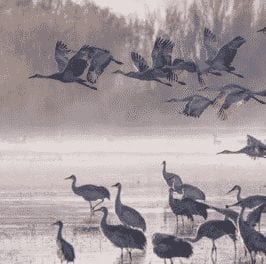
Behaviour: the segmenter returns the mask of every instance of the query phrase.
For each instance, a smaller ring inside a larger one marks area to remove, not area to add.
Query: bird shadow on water
[[[125,249],[124,251],[123,258],[121,258],[121,255],[118,256],[113,264],[140,264],[145,263],[146,253],[146,251],[138,251],[132,252],[132,260],[130,260],[128,253]]]

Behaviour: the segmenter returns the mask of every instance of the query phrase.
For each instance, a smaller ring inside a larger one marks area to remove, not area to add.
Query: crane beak
[[[70,179],[72,177],[70,176],[68,177],[66,177],[65,180]]]
[[[226,193],[227,194],[228,194],[235,190],[235,188],[234,186],[231,190]]]

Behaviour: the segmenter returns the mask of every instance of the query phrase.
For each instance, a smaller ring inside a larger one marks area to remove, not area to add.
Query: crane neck
[[[72,181],[72,189],[75,194],[77,188],[76,183],[76,179],[75,177]]]
[[[121,205],[121,191],[122,187],[120,186],[118,186],[117,197],[116,195],[115,205],[117,209],[119,209]]]
[[[242,200],[241,193],[241,187],[239,187],[237,191],[237,200],[238,202]]]
[[[101,222],[101,227],[104,231],[106,229],[108,225],[107,222],[108,211],[104,211],[103,214],[104,212]]]
[[[57,236],[57,240],[61,240],[62,238],[62,233],[63,225],[61,225],[63,224],[59,225],[59,228]]]

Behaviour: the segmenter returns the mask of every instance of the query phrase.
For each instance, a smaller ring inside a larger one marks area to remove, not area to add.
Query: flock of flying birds
[[[263,254],[266,255],[266,238],[260,231],[260,223],[262,214],[266,212],[266,196],[260,195],[252,195],[245,198],[241,197],[241,186],[235,185],[228,193],[237,191],[237,201],[231,205],[226,205],[223,209],[206,203],[206,194],[198,187],[188,183],[184,183],[180,176],[166,170],[166,161],[162,161],[162,175],[169,189],[168,196],[168,204],[173,214],[176,216],[176,234],[154,233],[152,237],[153,252],[166,263],[167,258],[172,264],[174,258],[190,258],[193,254],[193,244],[204,238],[208,239],[212,242],[211,255],[212,264],[217,262],[217,247],[215,243],[217,239],[226,236],[232,240],[234,249],[234,263],[236,263],[237,255],[237,242],[242,240],[240,248],[244,248],[246,258],[248,253],[252,264],[255,264],[259,254],[263,258]],[[98,212],[103,213],[100,224],[103,235],[116,247],[121,249],[121,263],[123,263],[123,249],[128,252],[130,264],[132,260],[132,250],[145,250],[147,243],[147,239],[145,233],[147,228],[145,219],[137,210],[124,204],[121,200],[122,187],[121,183],[117,183],[111,186],[118,189],[115,201],[115,213],[122,224],[117,225],[109,224],[109,219],[108,208],[99,206],[104,203],[104,199],[110,199],[110,193],[107,188],[102,186],[88,185],[76,186],[77,177],[74,174],[66,178],[66,180],[72,180],[72,191],[90,204],[91,216]],[[59,226],[59,231],[57,236],[58,256],[62,262],[74,262],[75,258],[75,254],[74,247],[63,238],[62,233],[63,224],[60,220],[54,224]],[[187,237],[180,237],[179,218],[181,218],[184,231],[184,217],[191,222],[191,230],[187,233]],[[197,229],[195,237],[192,237],[195,217],[201,217],[205,220]],[[223,220],[219,219],[215,219],[207,220],[209,214],[209,210],[215,211],[225,217]],[[261,142],[253,137],[248,135],[248,145],[254,145],[258,146]],[[251,209],[245,218],[244,213],[246,208]],[[229,207],[240,207],[240,212],[238,212]],[[176,194],[183,196],[176,199]]]
[[[228,114],[228,110],[232,105],[237,106],[252,99],[262,104],[266,104],[256,96],[266,96],[266,90],[260,91],[252,91],[245,87],[233,83],[218,87],[210,87],[206,86],[202,75],[210,74],[220,76],[225,72],[239,77],[244,78],[241,74],[235,72],[235,67],[231,66],[238,50],[246,41],[243,37],[238,36],[218,49],[216,45],[217,40],[215,34],[206,27],[203,34],[203,43],[206,50],[206,58],[205,62],[208,66],[204,69],[200,69],[199,65],[192,60],[186,60],[178,58],[172,59],[172,53],[175,45],[171,40],[158,37],[155,42],[151,55],[153,65],[149,66],[146,60],[139,54],[135,52],[131,52],[131,58],[137,71],[124,72],[120,69],[112,72],[116,74],[121,74],[127,77],[137,79],[144,81],[154,81],[163,85],[172,86],[171,83],[176,82],[181,85],[186,85],[186,83],[179,80],[180,73],[185,71],[192,74],[196,74],[200,85],[204,86],[201,90],[219,92],[217,96],[212,100],[204,96],[195,94],[182,99],[172,98],[165,102],[186,102],[185,107],[181,113],[187,116],[195,117],[199,117],[210,105],[219,106],[218,117],[222,120],[227,119]],[[85,45],[76,52],[68,48],[66,44],[61,41],[57,41],[55,49],[55,58],[58,68],[58,73],[47,75],[36,74],[28,78],[45,78],[57,80],[66,83],[72,83],[74,82],[92,89],[97,90],[95,86],[97,80],[111,62],[121,65],[124,63],[114,59],[110,51],[93,46]],[[81,78],[87,68],[87,80]],[[265,27],[257,31],[266,33]]]
[[[171,210],[176,217],[178,226],[178,220],[180,216],[184,227],[184,217],[191,221],[193,230],[195,216],[202,216],[205,221],[208,217],[208,210],[214,210],[225,216],[225,220],[210,220],[206,221],[198,227],[196,237],[181,238],[176,234],[155,233],[152,238],[153,251],[159,258],[168,259],[173,263],[173,258],[188,258],[193,255],[193,247],[191,243],[195,243],[205,236],[212,241],[211,257],[214,264],[217,260],[217,248],[214,242],[221,237],[228,236],[233,242],[236,256],[238,235],[242,239],[245,250],[250,255],[251,263],[255,264],[258,253],[266,254],[266,238],[260,231],[260,222],[261,214],[266,212],[266,196],[255,195],[244,198],[240,196],[241,186],[234,186],[230,192],[234,191],[238,192],[236,203],[225,208],[219,208],[205,203],[205,193],[197,187],[183,182],[180,176],[166,171],[166,164],[164,160],[162,174],[169,188],[168,200]],[[254,92],[249,89],[236,84],[228,84],[221,87],[206,87],[203,76],[209,74],[220,76],[225,72],[243,78],[241,74],[235,72],[235,67],[231,66],[238,49],[247,41],[239,35],[219,49],[215,48],[216,35],[205,27],[203,37],[203,42],[207,53],[207,57],[205,62],[208,66],[204,69],[200,69],[199,65],[191,60],[185,60],[178,58],[172,59],[174,44],[171,40],[157,37],[151,55],[152,63],[151,67],[142,56],[135,52],[131,52],[131,58],[137,71],[124,72],[120,69],[113,72],[131,78],[147,81],[154,81],[167,86],[172,86],[171,82],[176,82],[181,85],[187,84],[179,79],[179,74],[183,71],[196,75],[199,83],[204,91],[218,91],[218,95],[212,100],[200,95],[195,95],[180,99],[174,98],[167,100],[167,102],[187,102],[182,113],[188,116],[199,117],[209,105],[219,105],[218,115],[222,120],[227,118],[226,111],[233,105],[248,101],[252,99],[260,103],[266,104],[256,96],[266,96],[266,90]],[[133,249],[145,250],[147,240],[145,235],[146,227],[146,222],[144,218],[137,210],[122,203],[121,198],[122,184],[118,183],[112,186],[118,189],[115,204],[115,212],[121,222],[120,226],[108,224],[108,208],[99,206],[106,199],[110,199],[110,193],[106,187],[91,185],[76,186],[76,176],[72,175],[66,179],[72,179],[72,189],[75,194],[84,198],[90,205],[91,213],[99,212],[103,214],[100,224],[104,236],[111,241],[113,245],[121,249],[121,256],[123,260],[123,249],[127,250],[131,262]],[[95,86],[97,80],[111,62],[122,65],[123,63],[115,59],[108,50],[88,45],[83,46],[76,52],[71,50],[61,41],[57,41],[55,49],[55,57],[58,67],[58,72],[51,75],[35,74],[29,78],[45,78],[57,80],[66,83],[74,82],[92,89],[97,90]],[[266,145],[257,139],[248,135],[247,146],[237,151],[223,151],[217,154],[244,153],[253,158],[266,157]],[[73,246],[64,239],[62,235],[63,222],[58,221],[54,224],[59,226],[57,238],[58,256],[62,262],[74,262],[75,255]],[[237,206],[241,207],[240,214],[228,207]],[[244,212],[246,208],[252,209],[244,221]],[[87,80],[81,78],[87,68]],[[182,195],[181,199],[174,198],[174,193]],[[266,34],[266,27],[258,31]],[[91,205],[94,201],[99,201],[96,205]],[[258,223],[258,230],[255,229]]]

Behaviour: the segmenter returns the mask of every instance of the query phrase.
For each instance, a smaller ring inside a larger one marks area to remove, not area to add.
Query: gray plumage
[[[181,200],[179,199],[174,198],[173,195],[174,190],[173,188],[169,188],[169,205],[172,211],[176,216],[178,222],[178,216],[186,216],[192,223],[194,226],[194,216],[201,216],[205,219],[206,219],[208,215],[207,210],[209,206],[203,203],[201,203],[189,198],[185,198]]]
[[[162,162],[163,168],[162,173],[164,178],[166,182],[169,187],[174,188],[174,190],[180,190],[181,186],[183,183],[181,177],[179,175],[169,172],[166,171],[166,161],[164,161]]]
[[[58,225],[59,227],[57,238],[57,245],[58,247],[57,254],[62,264],[65,260],[66,263],[73,262],[74,264],[75,255],[73,246],[65,240],[64,239],[62,236],[63,223],[61,221],[57,221],[54,225]]]
[[[161,79],[168,79],[169,81],[173,81],[177,82],[182,85],[186,84],[183,82],[179,82],[177,75],[173,74],[170,69],[165,66],[170,66],[172,61],[171,56],[174,45],[174,43],[168,39],[165,39],[158,37],[155,42],[151,55],[152,59],[152,67],[149,67],[145,59],[139,54],[135,52],[131,52],[131,58],[135,67],[136,67],[137,71],[131,71],[127,73],[120,70],[115,71],[114,73],[121,74],[128,77],[137,79],[145,81],[155,81],[168,86],[172,86],[170,83],[162,81]]]
[[[106,207],[102,207],[94,211],[99,211],[103,212],[103,216],[101,222],[101,228],[104,235],[111,241],[113,245],[121,249],[121,259],[123,256],[123,248],[127,249],[129,253],[130,259],[132,259],[131,252],[132,249],[137,249],[144,250],[146,246],[147,241],[145,235],[139,230],[133,229],[129,227],[122,225],[111,225],[107,223],[107,221],[108,211]]]
[[[89,201],[91,210],[92,213],[94,209],[94,208],[103,202],[105,198],[110,199],[110,193],[105,187],[101,186],[89,185],[85,185],[77,187],[76,184],[76,176],[72,175],[64,179],[71,179],[72,181],[72,189],[74,193],[82,197],[83,197],[84,200]],[[93,206],[91,202],[94,201],[98,201],[96,200],[100,200],[100,202]]]
[[[159,258],[168,259],[170,259],[171,263],[173,263],[173,258],[189,258],[193,253],[193,249],[190,243],[187,242],[172,235],[160,233],[154,233],[152,237],[153,251]]]
[[[213,260],[217,261],[217,248],[214,241],[224,236],[229,236],[232,240],[234,243],[235,258],[234,258],[236,261],[236,246],[237,234],[237,230],[234,224],[229,220],[209,220],[200,225],[197,231],[197,234],[195,238],[185,238],[185,240],[192,242],[196,242],[200,240],[205,237],[208,238],[212,240],[212,245],[211,256]],[[212,255],[215,254],[215,256]]]
[[[247,145],[239,150],[235,151],[225,150],[221,152],[216,153],[219,154],[245,154],[249,156],[254,159],[259,158],[265,158],[266,156],[266,145],[264,144],[260,141],[253,137],[249,135],[247,135]]]
[[[118,190],[115,202],[115,211],[118,217],[123,224],[134,228],[139,228],[143,230],[145,233],[146,229],[146,224],[144,219],[139,212],[132,208],[121,203],[121,191],[122,187],[120,183],[118,183],[116,184],[111,187],[116,187],[119,189]]]
[[[199,118],[201,115],[209,106],[214,104],[214,100],[211,100],[203,96],[198,95],[195,95],[180,99],[174,98],[168,100],[165,102],[186,102],[186,104],[184,110],[180,113],[187,116],[196,117],[194,118]]]
[[[214,47],[213,43],[216,38],[214,34],[208,29],[205,28],[204,33],[204,46],[206,50],[207,54],[207,59],[205,62],[210,66],[206,69],[202,71],[205,72],[210,72],[210,74],[213,70],[218,72],[225,71],[232,74],[237,76],[243,78],[243,76],[239,74],[234,72],[235,68],[231,65],[237,53],[237,49],[243,44],[247,41],[244,38],[240,36],[236,37],[232,40],[223,46],[218,50]]]
[[[246,207],[244,205],[241,209],[239,217],[238,223],[240,234],[244,243],[245,247],[248,251],[250,255],[251,261],[252,264],[256,264],[256,257],[257,253],[261,252],[265,254],[266,256],[266,237],[261,234],[261,233],[257,231],[246,221],[244,221],[243,217],[244,211]],[[253,256],[254,253],[254,258]]]
[[[235,211],[231,209],[227,208],[219,208],[214,206],[210,206],[210,208],[221,214],[225,216],[225,220],[232,220],[235,224],[236,225],[237,225],[237,221],[239,216],[238,212]]]
[[[203,202],[206,198],[205,193],[199,188],[193,185],[184,183],[185,184],[181,184],[180,188],[176,189],[174,189],[177,193],[182,194],[182,198],[188,198],[196,200],[203,200]]]
[[[79,51],[74,54],[69,60],[67,55],[72,51],[61,41],[57,41],[55,49],[55,59],[57,63],[58,68],[58,72],[54,74],[48,75],[35,74],[29,77],[30,79],[35,78],[43,78],[57,80],[66,83],[70,83],[75,82],[92,89],[97,90],[97,88],[89,85],[86,81],[80,78],[79,77],[83,74],[85,70],[88,66],[89,54],[89,46],[87,45],[82,46]]]
[[[87,81],[90,83],[94,84],[102,73],[103,73],[106,67],[112,62],[114,62],[119,65],[123,64],[123,63],[117,60],[115,60],[108,50],[101,49],[96,47],[90,46],[89,49],[90,62],[87,74]]]

